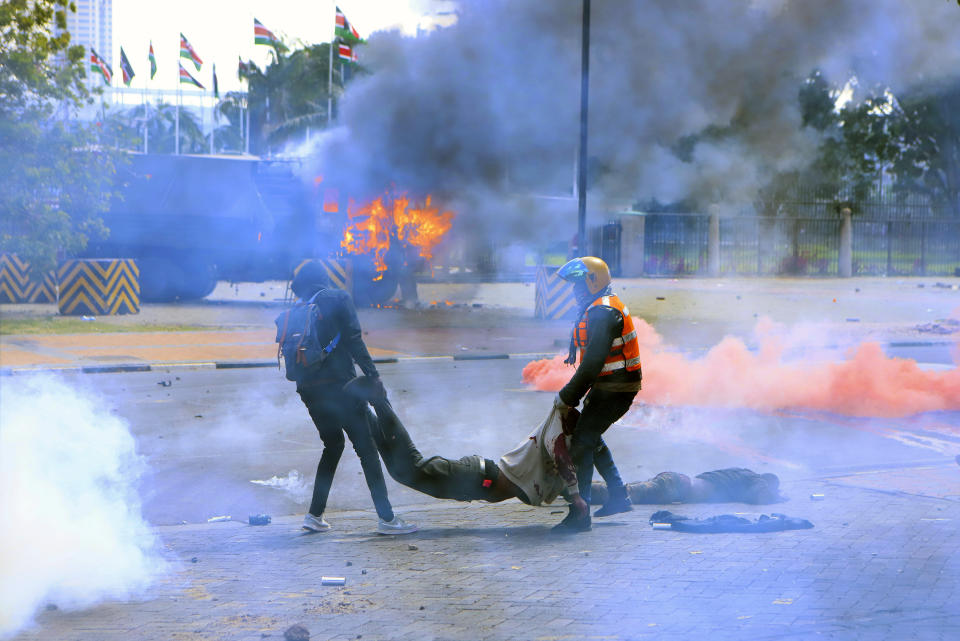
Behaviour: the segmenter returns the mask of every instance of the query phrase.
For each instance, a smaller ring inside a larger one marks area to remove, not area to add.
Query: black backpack
[[[276,341],[278,345],[278,366],[282,355],[285,368],[285,375],[288,380],[298,382],[304,380],[309,373],[318,369],[338,344],[340,337],[339,331],[325,346],[322,342],[321,326],[324,322],[324,317],[315,302],[316,294],[311,299],[303,303],[299,303],[290,309],[280,314],[275,320],[277,327]]]

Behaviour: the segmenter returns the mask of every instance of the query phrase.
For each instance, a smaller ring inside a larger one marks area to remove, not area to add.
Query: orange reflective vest
[[[621,336],[614,339],[602,370],[600,376],[608,375],[619,370],[635,371],[641,369],[641,364],[639,356],[639,345],[632,318],[628,310],[616,295],[598,297],[587,308],[578,323],[575,334],[575,342],[580,352],[580,359],[582,363],[587,342],[587,314],[591,307],[599,305],[611,307],[618,310],[623,315],[623,328]]]

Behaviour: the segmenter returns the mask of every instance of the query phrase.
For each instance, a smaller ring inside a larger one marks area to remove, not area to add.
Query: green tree
[[[947,209],[953,216],[960,217],[960,122],[956,119],[960,109],[960,83],[954,82],[948,85],[928,88],[903,97],[894,113],[892,128],[898,142],[891,169],[896,178],[895,188],[901,192],[918,192],[927,195],[933,203]]]
[[[251,122],[251,152],[265,153],[291,141],[299,141],[305,138],[308,130],[318,131],[326,127],[328,122],[328,97],[332,89],[334,100],[341,94],[345,77],[348,82],[351,74],[364,71],[353,63],[341,63],[334,55],[333,87],[329,83],[330,43],[320,43],[287,53],[278,49],[272,61],[263,71],[251,62],[246,64],[247,70],[242,75],[248,82],[248,100]],[[226,102],[239,100],[239,96],[228,94]]]
[[[0,251],[15,252],[42,272],[55,266],[59,253],[71,254],[82,250],[90,237],[104,237],[107,233],[100,215],[109,202],[108,184],[114,172],[117,154],[101,146],[98,128],[93,123],[83,124],[75,116],[78,109],[92,100],[85,86],[84,48],[71,45],[66,28],[67,11],[75,10],[69,0],[4,0],[0,5],[0,171],[5,178],[0,183]]]
[[[823,134],[818,157],[801,178],[820,192],[838,201],[846,200],[863,201],[876,191],[883,173],[891,168],[901,149],[899,110],[893,95],[885,87],[876,87],[861,100],[850,100],[838,110],[836,106],[839,90],[830,86],[818,71],[813,73],[804,84],[799,93],[803,125],[815,129]]]

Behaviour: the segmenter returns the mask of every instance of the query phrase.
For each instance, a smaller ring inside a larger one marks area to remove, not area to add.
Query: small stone
[[[192,557],[191,559],[191,563],[195,563],[194,564],[198,562],[198,558],[196,557]]]
[[[53,611],[58,610],[58,606],[57,605],[53,603],[48,603],[50,604],[47,604],[45,609],[48,611]]]
[[[419,549],[417,545],[411,544],[408,545],[408,550],[413,551],[415,551]]]
[[[361,572],[362,575],[366,575],[367,574],[367,570],[366,569],[362,569]]]
[[[284,633],[284,639],[287,641],[309,641],[310,637],[310,633],[304,626],[297,624],[289,627]]]
[[[346,564],[347,567],[349,567],[353,565],[352,561],[347,561]]]
[[[419,610],[425,610],[425,606],[421,605],[420,607],[419,605]]]

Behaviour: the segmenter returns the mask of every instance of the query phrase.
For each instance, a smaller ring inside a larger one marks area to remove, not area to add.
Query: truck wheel
[[[145,302],[170,302],[176,299],[183,289],[184,277],[183,270],[173,261],[160,258],[144,258],[138,260],[140,275],[141,300]]]
[[[358,307],[379,305],[387,302],[395,295],[398,285],[397,275],[387,270],[381,279],[377,280],[369,280],[353,281],[355,302]]]
[[[212,293],[218,282],[216,265],[208,263],[187,263],[184,270],[185,274],[182,290],[179,293],[179,298],[186,300],[190,300],[201,299]]]

